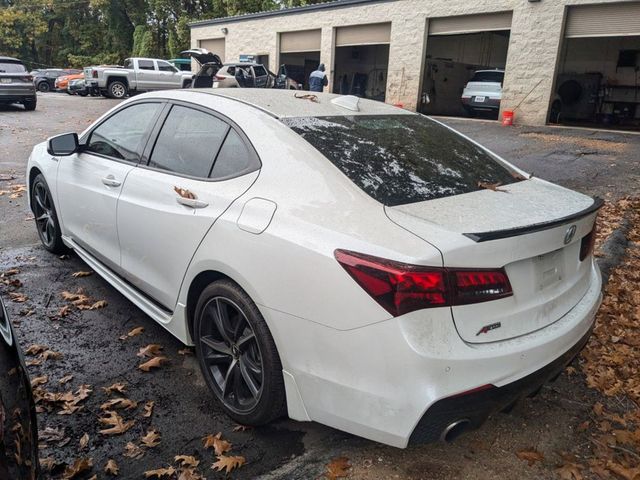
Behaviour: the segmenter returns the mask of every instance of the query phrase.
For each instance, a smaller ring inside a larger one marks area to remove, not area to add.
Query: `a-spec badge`
[[[497,322],[482,327],[477,333],[476,336],[480,336],[479,335],[488,333],[489,331],[501,328],[501,322]]]
[[[576,225],[571,225],[567,230],[565,234],[564,240],[564,244],[566,245],[570,243],[573,239],[575,235],[577,229]]]

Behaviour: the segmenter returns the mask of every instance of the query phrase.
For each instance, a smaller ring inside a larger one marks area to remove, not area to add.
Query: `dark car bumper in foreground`
[[[465,393],[442,399],[433,404],[426,412],[416,426],[409,440],[409,444],[416,444],[432,442],[442,439],[450,441],[465,431],[479,428],[490,415],[509,408],[523,398],[535,393],[546,383],[556,378],[573,359],[577,356],[587,343],[592,331],[593,326],[575,345],[557,359],[538,370],[516,381],[500,387],[490,385]]]
[[[36,98],[36,94],[34,89],[24,88],[0,88],[0,103],[8,104],[13,103],[20,103],[26,101],[31,101]]]
[[[468,98],[464,97],[461,99],[463,106],[467,109],[481,110],[494,111],[498,111],[500,108],[500,98],[491,98],[487,96],[480,98],[484,98],[484,101],[477,101],[477,96],[473,96]]]

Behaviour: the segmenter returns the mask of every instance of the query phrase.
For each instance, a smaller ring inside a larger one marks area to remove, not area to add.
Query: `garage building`
[[[466,115],[484,107],[515,111],[516,123],[540,125],[550,122],[567,124],[608,126],[632,129],[640,126],[640,1],[592,0],[414,0],[337,0],[314,5],[201,21],[191,24],[191,47],[203,47],[218,53],[225,61],[237,61],[241,56],[259,59],[275,72],[284,64],[290,76],[306,86],[309,74],[321,62],[326,65],[329,82],[328,91],[377,99],[429,114]],[[466,82],[492,78],[495,94],[474,95],[463,103],[462,96]]]

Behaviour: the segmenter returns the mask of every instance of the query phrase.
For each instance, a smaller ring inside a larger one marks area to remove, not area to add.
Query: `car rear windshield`
[[[8,62],[2,61],[4,62],[0,62],[0,73],[21,73],[26,72],[26,68],[23,64],[15,62]]]
[[[504,72],[492,71],[483,71],[481,72],[476,72],[470,81],[473,82],[483,82],[502,83],[504,79]]]
[[[376,115],[286,118],[281,120],[318,150],[359,187],[376,200],[388,206],[407,204],[472,192],[493,184],[509,184],[517,181],[518,174],[511,171],[485,151],[447,128],[421,115],[404,114],[400,115]]]

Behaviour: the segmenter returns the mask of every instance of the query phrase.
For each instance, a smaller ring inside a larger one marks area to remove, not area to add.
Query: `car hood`
[[[208,63],[218,64],[222,67],[222,62],[219,56],[203,48],[194,48],[180,52],[181,55],[187,56],[196,60],[201,66]]]

